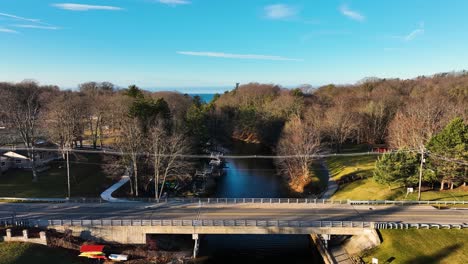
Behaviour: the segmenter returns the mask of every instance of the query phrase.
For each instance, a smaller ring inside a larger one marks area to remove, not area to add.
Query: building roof
[[[21,154],[23,153],[20,153],[24,151],[9,151],[3,154],[4,157],[13,158],[28,159],[27,155]]]

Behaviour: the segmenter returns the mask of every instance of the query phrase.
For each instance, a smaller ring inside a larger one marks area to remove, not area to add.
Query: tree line
[[[220,135],[230,135],[243,140],[263,143],[270,146],[280,155],[290,155],[305,154],[301,157],[284,159],[278,162],[278,167],[282,175],[286,177],[292,188],[300,192],[310,180],[310,169],[313,159],[306,156],[326,151],[340,153],[344,144],[367,144],[370,151],[373,146],[382,146],[391,149],[426,149],[428,142],[452,120],[458,117],[466,124],[468,111],[468,72],[438,74],[430,77],[423,76],[410,80],[368,78],[352,85],[326,85],[316,88],[306,85],[293,89],[287,89],[274,85],[253,83],[241,86],[220,96],[215,102],[215,115],[224,130]],[[448,176],[441,176],[442,172],[437,171],[438,179],[449,179]],[[449,180],[450,184],[460,182]]]
[[[55,86],[42,86],[30,80],[19,83],[0,83],[0,121],[11,133],[2,134],[0,145],[15,145],[21,142],[26,147],[32,166],[33,181],[38,181],[36,162],[38,141],[46,139],[56,144],[63,155],[72,148],[83,147],[98,149],[111,148],[121,153],[120,157],[108,158],[110,163],[103,166],[106,171],[120,176],[127,171],[131,176],[131,194],[139,196],[141,191],[154,193],[158,199],[163,195],[166,180],[171,177],[185,178],[190,176],[193,164],[179,157],[180,154],[187,154],[198,151],[197,147],[202,145],[197,133],[193,133],[199,126],[190,113],[195,108],[202,107],[198,98],[194,99],[190,96],[171,92],[152,93],[144,91],[133,85],[125,89],[117,89],[113,84],[92,82],[81,84],[77,91],[61,90]]]
[[[137,196],[141,190],[153,189],[157,196],[163,195],[159,185],[171,176],[185,177],[193,164],[179,158],[173,159],[158,154],[202,153],[208,142],[227,142],[233,139],[268,145],[279,155],[303,155],[298,157],[279,160],[278,168],[293,189],[301,191],[310,179],[310,169],[313,159],[308,156],[321,152],[341,152],[344,144],[367,144],[371,146],[383,146],[394,149],[429,150],[432,145],[428,143],[453,120],[458,117],[464,125],[467,121],[468,83],[468,72],[456,73],[446,73],[406,80],[369,78],[352,85],[325,85],[317,88],[306,85],[291,89],[271,84],[251,83],[239,86],[222,94],[217,94],[211,102],[202,102],[200,98],[173,92],[148,92],[133,86],[121,90],[108,82],[89,82],[80,85],[78,90],[61,90],[55,86],[43,86],[31,81],[16,83],[0,83],[0,123],[14,130],[13,138],[2,135],[0,144],[5,144],[9,141],[21,140],[28,149],[28,154],[34,163],[34,146],[38,138],[46,138],[57,144],[64,154],[68,148],[87,146],[93,148],[111,147],[122,152],[122,158],[113,160],[132,173],[132,193]],[[467,157],[455,154],[450,156],[459,160]],[[37,181],[37,174],[33,165],[33,179]]]

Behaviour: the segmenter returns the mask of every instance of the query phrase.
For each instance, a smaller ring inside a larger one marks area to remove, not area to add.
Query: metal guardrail
[[[363,205],[443,205],[468,204],[468,201],[423,201],[401,200],[339,200],[327,199],[305,198],[173,198],[157,200],[153,198],[126,198],[130,201],[134,201],[158,203],[191,203],[214,204],[288,204],[340,204]]]
[[[84,198],[86,197],[73,198],[67,199],[69,198],[29,198],[7,197],[0,197],[0,201],[24,202],[33,202],[54,203],[102,203],[106,202],[106,201],[100,198]]]
[[[379,223],[374,223],[374,228],[377,229],[413,229],[411,228],[420,229],[463,229],[468,228],[468,224],[445,224],[423,223],[406,223],[386,222],[377,222]]]
[[[178,198],[160,199],[158,200],[154,198],[131,198],[122,198],[122,200],[126,200],[130,202],[164,203],[171,203],[175,204],[180,203],[216,204],[339,204],[362,205],[464,205],[468,205],[468,201],[423,201],[401,200],[340,200],[326,199],[304,198]],[[106,203],[106,201],[100,198],[28,198],[0,197],[0,201],[2,200],[26,202],[38,202],[61,203]]]
[[[349,205],[350,204],[357,205],[361,204],[366,205],[453,205],[460,204],[462,205],[467,204],[468,206],[468,201],[454,201],[456,200],[448,201],[424,201],[402,200],[348,200]]]
[[[237,226],[242,227],[304,227],[327,228],[373,228],[374,224],[373,222],[341,221],[306,221],[284,220],[200,220],[180,220],[178,219],[166,220],[144,219],[146,220],[130,219],[101,219],[97,220],[35,220],[23,221],[31,225],[47,224],[49,226],[180,226],[201,227],[205,226],[210,227],[233,227]]]
[[[237,227],[267,227],[318,228],[358,228],[363,229],[367,228],[378,229],[463,229],[468,228],[468,224],[446,224],[424,223],[378,222],[344,221],[306,221],[284,220],[192,220],[185,220],[173,219],[169,220],[147,219],[106,219],[88,220],[84,219],[76,220],[72,219],[64,220],[41,220],[33,219],[5,220],[0,220],[0,226],[46,227],[55,226],[81,226],[86,227],[101,226],[172,226],[179,227],[183,226],[194,227]]]

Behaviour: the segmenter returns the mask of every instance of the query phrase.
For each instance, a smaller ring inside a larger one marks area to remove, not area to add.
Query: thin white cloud
[[[11,14],[4,13],[0,13],[0,16],[6,17],[11,19],[25,21],[36,23],[43,24],[47,24],[38,19],[27,18],[19,16],[18,16]]]
[[[179,51],[176,53],[183,55],[193,56],[212,57],[222,58],[239,59],[263,60],[284,61],[302,61],[301,59],[297,59],[284,57],[280,56],[265,55],[251,54],[235,54],[219,52],[209,52],[187,51]]]
[[[414,40],[417,36],[424,34],[424,30],[423,28],[420,28],[416,29],[411,32],[407,35],[403,37],[403,40],[408,41]]]
[[[158,0],[156,1],[162,4],[171,5],[184,5],[191,4],[191,2],[186,0]]]
[[[361,22],[365,20],[365,16],[360,13],[357,11],[349,9],[348,6],[344,5],[343,4],[340,8],[340,12],[345,16],[349,18],[357,21],[361,21]]]
[[[15,26],[13,27],[24,28],[38,29],[53,30],[57,30],[61,29],[59,27],[51,26],[45,26],[29,24],[17,24],[12,26]]]
[[[52,4],[52,6],[62,9],[66,10],[77,11],[85,11],[98,10],[117,11],[122,10],[124,9],[116,6],[95,5],[80,4],[72,3],[58,3],[56,4]]]
[[[3,33],[19,34],[19,32],[11,29],[0,27],[0,32]]]
[[[413,40],[417,37],[424,34],[425,33],[424,26],[424,22],[422,22],[419,24],[419,28],[417,28],[406,35],[399,35],[389,36],[392,38],[397,39],[408,42]]]
[[[265,7],[264,8],[265,16],[270,19],[286,19],[294,17],[297,15],[298,11],[297,9],[291,6],[283,4],[275,4],[273,5],[269,5]]]

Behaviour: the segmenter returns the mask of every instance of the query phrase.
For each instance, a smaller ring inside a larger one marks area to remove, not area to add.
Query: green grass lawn
[[[464,201],[468,200],[468,191],[465,191],[460,188],[452,190],[437,191],[439,190],[423,191],[421,194],[421,199],[424,200],[432,200],[437,201],[435,200],[446,201],[455,201],[459,200],[461,201],[466,200]],[[417,192],[410,194],[406,197],[405,198],[406,193],[402,194],[399,198],[399,199],[404,200],[417,200],[417,196],[418,196]]]
[[[332,199],[339,200],[344,200],[348,199],[355,200],[417,200],[417,192],[410,194],[407,197],[405,188],[394,186],[390,188],[386,185],[382,185],[374,181],[372,177],[364,179],[341,185],[338,191],[333,195]],[[436,190],[424,191],[421,194],[421,200],[447,201],[468,200],[468,192],[461,189],[455,189],[453,190],[448,190],[440,191]]]
[[[417,200],[417,192],[410,194],[406,197],[406,190],[398,186],[389,186],[380,184],[374,181],[372,177],[378,155],[367,155],[363,156],[350,156],[330,157],[326,159],[326,163],[332,178],[336,180],[353,174],[365,178],[350,183],[342,184],[337,192],[331,199],[342,200],[350,199],[355,200]],[[436,190],[424,191],[421,195],[421,200],[468,200],[468,192],[460,189],[440,191]]]
[[[67,197],[67,180],[65,163],[61,162],[51,163],[51,169],[38,174],[39,182],[35,183],[32,182],[32,172],[24,170],[10,170],[0,176],[0,197]],[[101,192],[112,183],[111,179],[105,176],[100,167],[101,157],[99,154],[78,154],[75,156],[70,154],[70,159],[71,191],[72,197],[98,197]]]
[[[409,230],[380,230],[383,241],[381,245],[365,253],[363,258],[366,263],[371,263],[372,256],[378,258],[380,263],[417,264],[446,263],[467,263],[468,257],[468,230],[440,230],[413,229]]]
[[[379,155],[364,155],[362,156],[346,156],[328,157],[326,160],[327,166],[330,172],[330,176],[335,180],[339,180],[340,178],[354,174],[355,175],[365,177],[372,176],[372,172],[375,167],[375,163]]]
[[[349,183],[340,186],[338,190],[332,197],[332,199],[339,200],[344,200],[348,199],[355,200],[392,200],[396,199],[402,195],[404,191],[403,188],[394,187],[390,188],[387,186],[377,183],[371,178],[367,178],[365,179],[359,180]]]
[[[70,264],[87,263],[87,261],[76,256],[78,253],[74,252],[72,253],[66,250],[53,248],[37,244],[14,242],[2,242],[0,245],[0,264],[64,264],[62,263]]]

